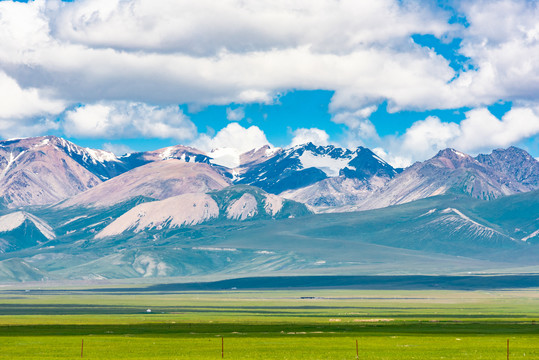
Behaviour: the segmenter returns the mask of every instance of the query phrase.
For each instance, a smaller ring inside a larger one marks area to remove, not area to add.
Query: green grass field
[[[84,339],[84,359],[220,359],[223,340],[225,359],[356,359],[356,339],[359,344],[359,359],[506,359],[507,338],[510,343],[510,359],[539,359],[539,290],[507,291],[388,291],[340,290],[192,292],[173,293],[141,292],[110,293],[97,291],[5,291],[0,291],[0,359],[80,359]]]

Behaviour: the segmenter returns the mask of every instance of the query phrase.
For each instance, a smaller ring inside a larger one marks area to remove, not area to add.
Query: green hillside
[[[39,271],[53,278],[82,279],[206,276],[235,277],[239,276],[284,275],[438,274],[528,272],[538,268],[539,248],[533,236],[527,241],[522,240],[539,229],[537,191],[503,198],[493,201],[484,201],[453,195],[434,197],[388,208],[361,212],[321,214],[306,214],[306,208],[293,208],[286,218],[276,219],[266,216],[243,221],[228,220],[222,217],[201,225],[124,234],[96,240],[95,235],[117,217],[137,204],[151,199],[138,199],[106,209],[35,209],[34,213],[49,223],[55,230],[58,237],[39,246],[0,255],[0,261],[15,257],[28,261]],[[246,192],[257,198],[263,195],[257,187],[235,186],[210,194],[224,207]],[[1,277],[2,282],[14,280],[10,277]],[[292,202],[282,208],[297,206]]]

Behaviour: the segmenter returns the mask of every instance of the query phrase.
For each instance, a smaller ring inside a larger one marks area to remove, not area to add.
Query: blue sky
[[[218,3],[208,0],[78,0],[72,1],[38,0],[27,2],[0,1],[0,44],[0,136],[4,138],[57,134],[84,146],[107,149],[117,153],[148,150],[176,144],[192,145],[207,151],[217,148],[233,148],[238,152],[267,143],[282,147],[307,141],[348,147],[368,146],[395,166],[405,166],[432,156],[441,148],[452,147],[473,154],[516,144],[539,158],[539,63],[539,12],[537,2],[524,0],[418,1],[292,0],[288,2],[224,0]]]

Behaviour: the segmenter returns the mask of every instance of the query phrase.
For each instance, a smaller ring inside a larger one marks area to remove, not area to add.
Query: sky
[[[431,157],[447,146],[473,155],[514,145],[523,148],[539,158],[539,2],[527,0],[285,0],[61,0],[0,1],[0,138],[6,139],[50,134],[64,137],[80,145],[112,151],[116,153],[151,150],[177,144],[190,145],[206,151],[222,147],[245,151],[267,144],[281,148],[309,142],[353,148],[366,145],[394,166],[403,167]]]

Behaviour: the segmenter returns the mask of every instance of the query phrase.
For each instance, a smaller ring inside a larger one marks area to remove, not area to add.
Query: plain
[[[209,359],[249,359],[357,359],[411,359],[506,359],[508,339],[510,359],[539,359],[539,293],[536,289],[480,291],[414,290],[287,290],[259,291],[239,290],[217,291],[146,291],[127,287],[111,289],[3,289],[0,293],[0,359],[74,359],[83,357],[89,359]]]

